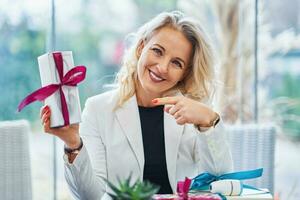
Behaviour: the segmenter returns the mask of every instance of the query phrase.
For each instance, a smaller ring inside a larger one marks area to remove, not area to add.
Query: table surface
[[[243,192],[240,196],[226,196],[226,199],[229,200],[273,200],[272,194],[266,189],[257,190],[249,189],[245,189],[244,187]],[[154,195],[154,198],[152,199],[173,199],[177,197],[179,197],[175,194],[167,194],[163,195]],[[199,192],[194,192],[189,195],[193,196],[192,195],[202,194],[204,195],[210,193],[208,194],[212,194],[207,191],[203,191]]]
[[[249,189],[245,189],[245,187],[241,196],[226,196],[227,200],[273,200],[272,194],[270,193],[265,193],[262,191],[257,191]],[[266,191],[269,191],[265,189],[263,189]]]

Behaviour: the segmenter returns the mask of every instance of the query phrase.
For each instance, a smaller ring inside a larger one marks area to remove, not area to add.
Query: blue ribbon
[[[259,169],[243,171],[236,172],[224,174],[219,176],[213,175],[207,172],[201,174],[193,178],[193,182],[190,189],[193,190],[208,190],[211,183],[215,181],[227,179],[230,179],[243,180],[256,178],[262,176],[263,170],[263,168],[259,168]]]

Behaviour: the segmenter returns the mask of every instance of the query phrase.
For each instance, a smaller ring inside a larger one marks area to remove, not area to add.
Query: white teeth
[[[152,78],[158,81],[160,81],[164,80],[164,79],[158,76],[151,71],[150,72],[150,76],[151,74]]]

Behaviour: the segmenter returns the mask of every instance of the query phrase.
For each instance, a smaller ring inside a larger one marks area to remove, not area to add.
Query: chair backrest
[[[19,120],[15,121],[6,121],[0,122],[0,199],[11,200],[32,200],[32,195],[31,171],[30,164],[29,139],[29,134],[30,130],[28,121],[23,120]]]
[[[271,124],[267,125],[253,124],[240,124],[236,125],[227,125],[227,129],[229,133],[230,138],[235,171],[249,170],[259,168],[263,168],[263,177],[243,182],[259,188],[266,188],[273,192],[274,186],[274,165],[275,145],[275,141],[276,131],[275,126]]]

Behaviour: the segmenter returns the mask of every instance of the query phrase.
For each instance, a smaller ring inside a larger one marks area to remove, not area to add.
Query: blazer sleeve
[[[100,199],[104,196],[106,196],[105,192],[106,184],[104,178],[107,179],[106,154],[105,145],[101,136],[101,130],[99,129],[99,125],[102,122],[97,117],[95,108],[97,108],[96,105],[93,105],[93,102],[88,99],[82,114],[82,120],[79,131],[84,143],[83,147],[75,159],[72,164],[65,162],[65,177],[70,189],[72,194],[75,199],[86,200],[96,200]]]
[[[195,150],[195,156],[197,164],[198,164],[199,172],[204,170],[213,174],[220,175],[229,172],[233,171],[233,164],[229,141],[226,130],[225,131],[224,125],[221,120],[216,127],[203,132],[196,130],[198,132],[198,136],[196,142],[194,152]]]

